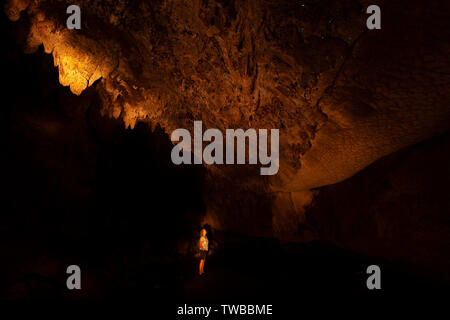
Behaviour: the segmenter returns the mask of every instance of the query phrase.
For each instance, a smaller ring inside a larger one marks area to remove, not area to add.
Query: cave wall
[[[373,256],[385,257],[390,260],[404,263],[405,271],[419,272],[449,281],[448,272],[450,265],[450,236],[449,204],[450,198],[448,188],[450,181],[450,134],[446,134],[432,139],[415,146],[402,150],[375,163],[348,180],[335,185],[319,188],[313,202],[306,211],[306,217],[303,229],[317,231],[319,238],[349,249]]]

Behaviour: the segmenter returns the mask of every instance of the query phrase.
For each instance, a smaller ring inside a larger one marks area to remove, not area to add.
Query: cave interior
[[[3,135],[2,212],[0,216],[0,299],[12,300],[154,299],[268,301],[316,296],[377,296],[377,292],[366,290],[367,266],[380,265],[384,298],[400,295],[448,292],[450,281],[450,203],[449,64],[444,58],[430,56],[421,45],[448,50],[436,29],[448,35],[448,18],[438,8],[447,4],[440,0],[428,10],[422,11],[419,1],[410,1],[412,9],[395,19],[387,13],[382,28],[392,27],[409,42],[413,34],[418,43],[400,44],[389,47],[376,35],[380,48],[354,31],[354,12],[360,12],[367,1],[343,1],[339,11],[326,1],[303,1],[317,23],[333,13],[336,17],[324,24],[341,23],[341,27],[330,31],[328,42],[292,29],[295,23],[276,26],[278,19],[300,13],[290,1],[249,1],[256,9],[262,2],[270,13],[258,28],[242,20],[244,1],[198,1],[186,10],[197,10],[208,37],[235,43],[222,61],[208,51],[211,44],[205,40],[201,60],[191,54],[183,56],[171,37],[179,33],[188,53],[189,32],[199,32],[199,26],[186,27],[181,1],[155,1],[143,9],[137,5],[145,1],[117,1],[129,4],[108,26],[96,21],[89,10],[85,22],[115,32],[124,24],[131,30],[129,16],[142,9],[148,20],[159,22],[145,24],[136,17],[134,33],[148,26],[160,47],[148,63],[155,71],[132,62],[146,52],[129,42],[147,40],[145,33],[134,41],[132,36],[110,36],[123,46],[115,76],[104,74],[84,88],[77,87],[76,74],[66,68],[68,80],[61,80],[62,65],[54,67],[55,54],[49,54],[45,38],[32,52],[27,52],[31,29],[52,15],[64,1],[49,1],[56,5],[49,9],[38,0],[36,6],[48,15],[40,19],[31,7],[15,19],[2,14],[2,85]],[[170,131],[182,124],[192,128],[192,120],[203,120],[208,127],[280,125],[290,143],[281,141],[280,153],[287,154],[274,181],[258,175],[253,166],[222,167],[199,165],[178,165],[172,164]],[[206,227],[211,245],[204,276],[197,276],[196,240],[201,228]],[[82,290],[66,291],[66,268],[74,263],[83,269]],[[420,33],[421,23],[410,29],[417,10],[429,22],[439,10],[440,14],[429,27],[434,38]],[[269,43],[280,43],[280,56],[269,58],[256,51],[264,45],[258,33]],[[321,154],[330,162],[330,173],[322,178],[310,160]],[[149,112],[142,101],[158,101],[156,93],[177,111],[157,107]],[[302,69],[300,84],[286,86],[290,65]],[[180,24],[167,31],[161,21],[166,9]],[[109,88],[124,79],[130,84],[111,101]],[[340,142],[354,139],[350,133],[368,140],[355,143],[356,154]],[[385,95],[392,105],[371,105],[365,100]],[[238,18],[242,38],[226,37]],[[331,32],[365,39],[346,44]],[[368,82],[388,83],[387,76],[395,81],[370,92]],[[379,113],[376,130],[364,122]],[[233,54],[237,62],[236,70],[222,71],[222,63],[233,66]],[[416,78],[403,69],[410,65],[418,70]],[[293,101],[304,101],[299,111],[289,105]],[[403,0],[391,6],[392,11],[401,11]],[[321,149],[321,142],[335,156],[334,160]],[[405,59],[398,69],[389,69],[398,59]],[[386,75],[373,72],[372,68],[387,68]],[[208,83],[219,74],[225,74],[215,85]],[[64,50],[54,45],[62,62]],[[192,107],[183,107],[191,93]],[[257,19],[260,11],[256,10],[247,19]],[[269,78],[272,67],[280,78]],[[272,59],[269,67],[264,68],[265,59]],[[407,111],[412,101],[419,106]],[[228,106],[215,110],[213,104]],[[338,77],[339,68],[348,70]],[[131,88],[142,84],[142,91]],[[243,62],[245,72],[238,73]],[[330,93],[329,84],[337,87]],[[425,111],[430,104],[437,108]]]

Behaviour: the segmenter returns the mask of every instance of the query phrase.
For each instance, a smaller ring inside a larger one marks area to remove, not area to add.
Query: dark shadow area
[[[101,116],[95,90],[86,90],[79,98],[58,83],[58,70],[54,68],[51,55],[44,54],[42,47],[36,53],[28,55],[22,53],[26,23],[11,23],[2,16],[2,37],[6,43],[1,59],[4,79],[3,89],[2,162],[2,205],[0,245],[3,263],[0,268],[0,297],[13,299],[133,297],[141,291],[151,295],[154,290],[174,290],[177,278],[172,276],[178,265],[178,243],[190,237],[191,230],[198,228],[204,209],[201,193],[204,171],[201,166],[175,166],[169,156],[173,144],[160,127],[150,128],[148,124],[138,123],[134,130],[125,129],[122,119],[116,120]],[[81,293],[68,292],[66,288],[66,267],[72,264],[79,265],[83,271],[83,289]]]
[[[205,266],[205,275],[194,277],[185,283],[184,298],[189,301],[207,301],[219,303],[223,301],[234,302],[244,301],[263,302],[278,302],[321,297],[339,300],[345,297],[362,298],[366,297],[393,298],[401,296],[407,297],[420,296],[424,291],[429,292],[430,296],[437,296],[449,289],[447,285],[408,272],[405,266],[379,257],[363,255],[336,247],[329,243],[318,241],[302,244],[295,243],[281,244],[273,239],[238,237],[239,241],[223,243],[215,254],[207,259]],[[382,291],[367,290],[367,267],[375,263],[383,270]]]

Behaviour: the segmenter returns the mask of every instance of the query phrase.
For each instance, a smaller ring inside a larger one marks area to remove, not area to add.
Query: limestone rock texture
[[[326,1],[322,0],[293,1],[289,0],[78,0],[7,0],[4,10],[11,20],[30,25],[25,52],[33,53],[42,45],[58,69],[60,83],[79,96],[91,85],[98,94],[104,116],[122,120],[126,128],[134,128],[138,122],[161,126],[168,135],[177,128],[193,129],[193,120],[202,120],[204,128],[217,128],[224,132],[228,128],[280,129],[280,170],[276,176],[262,177],[255,166],[206,166],[204,193],[206,211],[204,221],[216,228],[226,228],[261,236],[274,236],[285,241],[313,240],[319,236],[318,228],[299,230],[299,225],[307,225],[308,209],[323,187],[344,181],[376,161],[397,151],[446,132],[450,127],[450,50],[449,1],[376,1],[382,11],[382,30],[367,30],[365,10],[373,1],[359,0]],[[82,15],[82,30],[68,30],[66,8],[72,4],[80,5]],[[380,228],[391,229],[380,221],[375,217]],[[358,237],[345,240],[357,241]]]

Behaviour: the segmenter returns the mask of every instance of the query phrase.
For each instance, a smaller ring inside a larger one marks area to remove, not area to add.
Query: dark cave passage
[[[40,49],[36,54],[26,56],[15,42],[11,24],[2,19],[2,29],[8,42],[8,50],[1,61],[7,83],[3,93],[6,125],[1,128],[6,132],[2,136],[4,148],[2,189],[6,191],[2,198],[4,209],[1,216],[1,249],[8,264],[2,264],[0,285],[3,296],[41,297],[58,295],[65,284],[65,265],[76,263],[89,268],[84,295],[88,297],[114,295],[114,288],[123,289],[137,284],[140,277],[154,268],[162,270],[177,259],[179,242],[192,240],[193,235],[200,227],[200,220],[205,210],[202,198],[203,166],[177,166],[172,163],[170,157],[172,144],[167,135],[158,126],[152,129],[141,122],[133,130],[125,129],[122,121],[101,116],[95,92],[89,91],[79,97],[73,96],[68,89],[59,86],[57,70],[53,68],[51,58]],[[29,291],[23,283],[35,281],[35,292]],[[157,282],[158,272],[154,272],[152,281]]]

